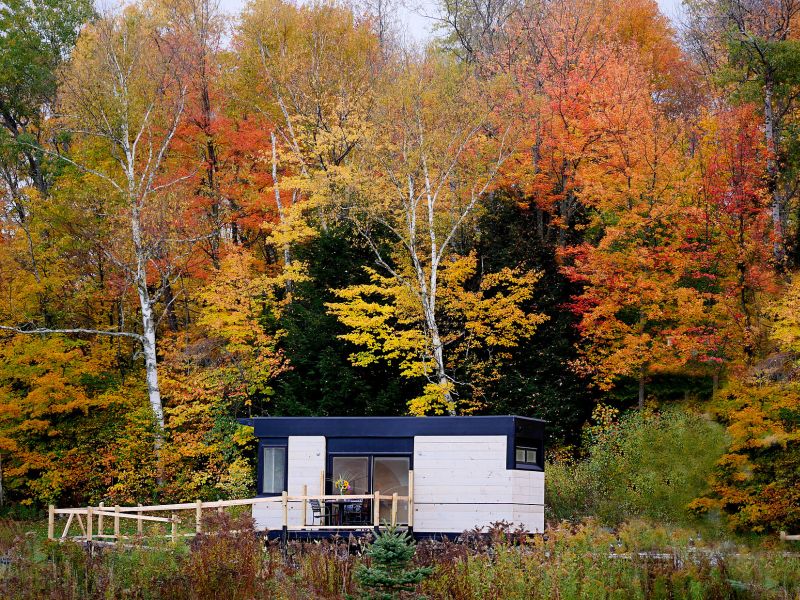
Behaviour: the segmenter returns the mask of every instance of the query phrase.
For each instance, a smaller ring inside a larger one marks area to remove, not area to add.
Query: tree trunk
[[[285,225],[285,215],[280,193],[278,178],[278,170],[277,143],[275,133],[271,132],[272,158],[272,172],[274,195],[277,209],[281,225]],[[283,256],[286,270],[290,267],[292,262],[289,244],[285,243],[283,246]],[[286,282],[286,292],[291,293],[293,287],[293,283],[291,279],[287,277]]]
[[[437,381],[444,391],[444,397],[447,404],[447,410],[449,415],[456,415],[455,403],[449,388],[449,379],[446,373],[444,354],[444,346],[441,340],[435,315],[435,299],[429,296],[426,300],[423,296],[423,308],[425,315],[426,325],[430,333],[431,347],[435,365]]]
[[[156,421],[157,430],[155,434],[154,443],[156,450],[160,449],[163,443],[164,420],[157,367],[156,331],[152,308],[146,293],[139,293],[142,314],[143,336],[142,346],[145,363],[147,384],[149,401]]]
[[[434,321],[431,337],[433,349],[434,359],[436,363],[436,371],[438,382],[444,391],[444,396],[448,406],[448,414],[452,415],[456,414],[455,404],[449,389],[449,380],[447,376],[444,361],[444,356],[443,345],[440,338],[437,326]]]
[[[645,402],[645,371],[643,368],[640,373],[639,379],[638,398],[638,406],[639,410],[643,410]]]
[[[135,283],[139,297],[142,323],[142,342],[149,402],[156,422],[156,430],[154,438],[154,447],[157,453],[163,444],[164,420],[157,365],[156,325],[153,312],[153,306],[147,284],[147,275],[146,268],[148,257],[142,242],[142,233],[138,201],[132,194],[131,223],[131,230],[136,260]]]
[[[177,332],[179,327],[178,320],[174,305],[175,298],[169,278],[165,276],[162,279],[162,291],[167,319],[168,324],[170,331]]]
[[[771,211],[775,240],[773,244],[773,256],[778,264],[782,263],[784,258],[784,246],[783,199],[779,189],[778,180],[778,166],[777,157],[779,140],[773,103],[773,89],[774,85],[770,75],[766,73],[764,92],[764,110],[765,136],[767,147],[767,183],[771,198]]]

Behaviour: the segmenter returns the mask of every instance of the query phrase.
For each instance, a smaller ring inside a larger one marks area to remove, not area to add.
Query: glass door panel
[[[361,457],[336,457],[332,458],[331,490],[334,495],[340,493],[336,486],[336,481],[340,479],[347,481],[351,487],[344,493],[350,495],[356,495],[369,494],[369,460],[367,456]]]
[[[410,459],[406,457],[373,457],[373,491],[379,491],[382,497],[380,504],[380,523],[391,523],[392,494],[396,493],[400,496],[409,496],[409,481]],[[397,522],[404,524],[408,522],[408,501],[398,499]]]

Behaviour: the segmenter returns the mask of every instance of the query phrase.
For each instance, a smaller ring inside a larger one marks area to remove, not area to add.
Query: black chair
[[[343,525],[361,525],[365,523],[364,514],[364,502],[363,498],[358,500],[355,500],[345,503],[343,507],[344,511]]]
[[[309,502],[311,507],[312,513],[312,525],[314,525],[316,520],[319,519],[320,524],[324,524],[324,515],[322,507],[319,501],[320,500],[312,499]]]

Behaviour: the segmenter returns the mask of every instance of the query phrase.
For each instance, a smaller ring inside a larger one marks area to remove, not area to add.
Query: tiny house
[[[252,506],[257,527],[264,530],[331,531],[392,523],[410,528],[418,536],[459,533],[499,521],[508,521],[532,533],[544,530],[544,421],[516,416],[446,416],[438,417],[268,417],[244,419],[240,422],[253,427],[258,441],[258,496],[283,496],[283,503],[265,502]]]

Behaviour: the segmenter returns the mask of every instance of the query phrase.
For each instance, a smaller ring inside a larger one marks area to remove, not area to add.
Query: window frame
[[[509,439],[509,468],[516,470],[537,471],[544,471],[542,441],[528,438],[514,439],[512,444]],[[516,455],[518,449],[522,449],[526,451],[534,451],[536,454],[536,462],[527,462],[527,456],[525,461],[518,461]]]
[[[538,466],[539,462],[538,458],[539,454],[538,448],[530,445],[525,446],[517,444],[515,447],[515,462],[517,465],[530,466]],[[528,452],[533,452],[534,457],[533,461],[528,460]],[[524,454],[524,457],[521,461],[517,455],[521,450]]]
[[[258,458],[257,489],[257,497],[272,497],[281,496],[283,492],[288,490],[289,457],[288,454],[288,439],[283,438],[273,439],[266,438],[260,440],[258,451]],[[269,448],[279,448],[283,450],[285,461],[283,484],[283,489],[279,492],[264,492],[264,451]]]

